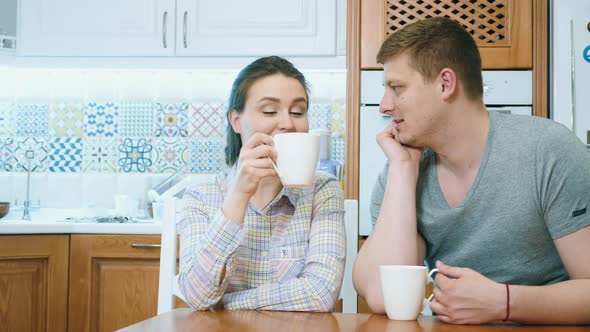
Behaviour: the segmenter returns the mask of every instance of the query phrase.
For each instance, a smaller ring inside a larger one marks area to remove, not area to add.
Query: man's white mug
[[[315,171],[317,167],[319,159],[319,150],[320,136],[307,133],[282,133],[274,136],[274,145],[277,152],[277,171],[282,182],[285,187],[303,187],[313,185],[315,178]]]
[[[389,265],[381,265],[380,270],[381,282],[384,304],[389,319],[396,320],[416,320],[420,314],[431,300],[433,296],[430,296],[427,300],[424,298],[426,286],[429,282],[430,277],[439,270],[435,268],[428,273],[427,268],[423,266]]]

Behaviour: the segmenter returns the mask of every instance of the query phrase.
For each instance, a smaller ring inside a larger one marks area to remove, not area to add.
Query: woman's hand
[[[423,150],[422,148],[417,148],[401,144],[398,137],[399,133],[395,127],[395,123],[393,121],[387,125],[385,129],[378,134],[376,138],[377,142],[385,154],[390,163],[405,162],[409,161],[417,165],[418,165],[421,159]]]
[[[260,133],[256,133],[241,147],[236,174],[230,190],[249,198],[253,196],[256,192],[261,179],[270,176],[278,176],[273,167],[272,161],[276,161],[277,153],[274,147],[272,137],[268,135]]]

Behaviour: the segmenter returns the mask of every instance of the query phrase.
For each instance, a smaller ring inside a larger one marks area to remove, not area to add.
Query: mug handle
[[[434,293],[432,293],[429,297],[429,298],[425,300],[423,304],[422,311],[425,310],[432,300],[434,296]],[[440,271],[436,268],[433,268],[428,275],[428,277],[427,284],[432,282],[430,280],[432,276],[434,273],[438,273]]]

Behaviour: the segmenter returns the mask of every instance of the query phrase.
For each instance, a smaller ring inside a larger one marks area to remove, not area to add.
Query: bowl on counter
[[[0,218],[2,218],[7,215],[10,209],[10,203],[8,202],[0,202]]]

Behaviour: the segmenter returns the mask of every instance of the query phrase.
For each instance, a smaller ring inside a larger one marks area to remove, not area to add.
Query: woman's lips
[[[399,119],[395,119],[393,120],[395,128],[398,128],[404,121],[405,120]]]

